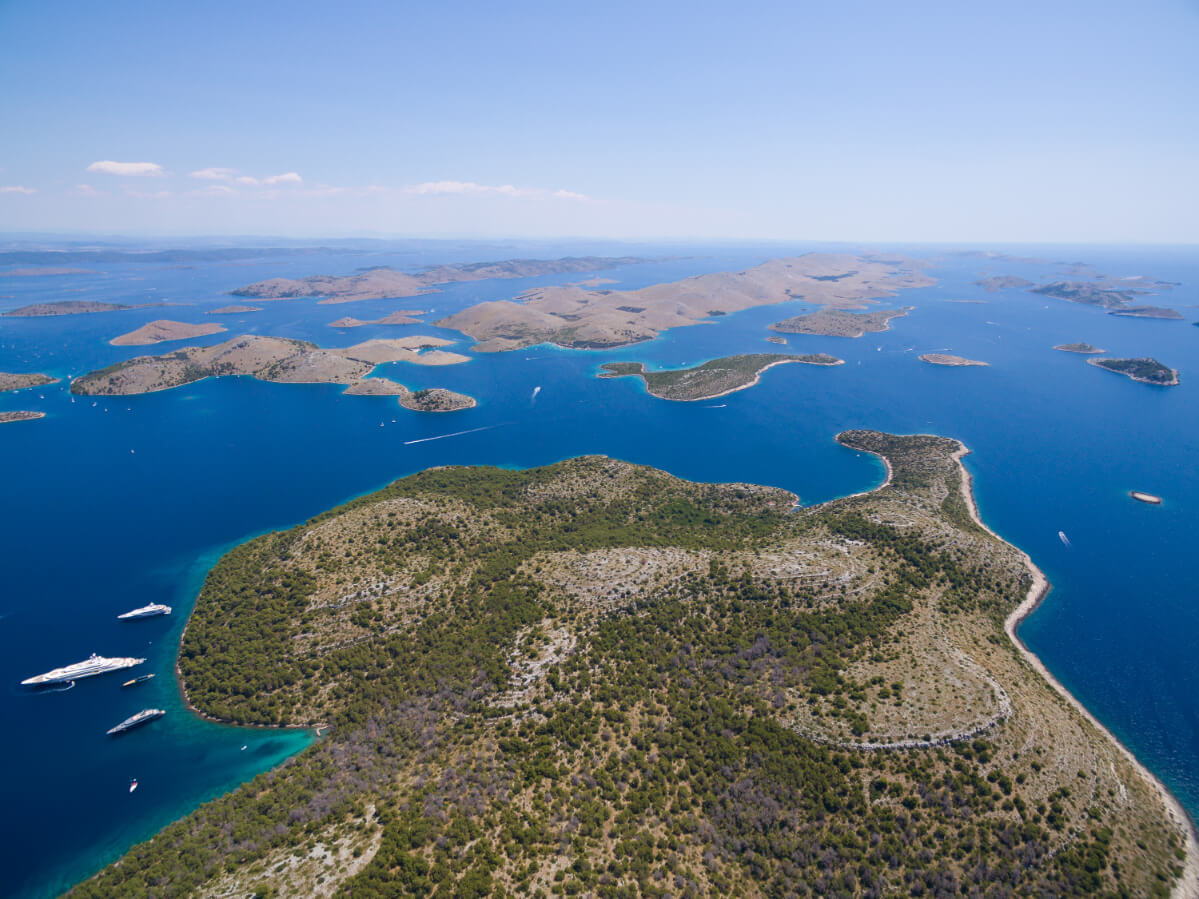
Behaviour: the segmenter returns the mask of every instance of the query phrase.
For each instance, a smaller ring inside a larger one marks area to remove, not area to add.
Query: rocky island
[[[60,379],[40,373],[16,373],[0,372],[0,393],[56,383]]]
[[[1032,287],[1034,282],[1018,276],[1001,275],[985,277],[975,283],[989,293],[997,292],[1006,289],[1018,289]]]
[[[331,304],[390,298],[401,298],[436,292],[439,285],[467,281],[529,277],[548,274],[594,271],[649,261],[638,257],[568,257],[556,260],[517,260],[436,266],[414,274],[404,273],[388,267],[376,267],[345,277],[319,275],[298,279],[275,278],[233,290],[231,295],[266,300],[278,300],[305,297],[324,297],[320,303]]]
[[[137,346],[207,336],[229,330],[222,325],[213,323],[207,324],[196,324],[167,320],[156,320],[146,324],[135,330],[119,336],[109,341],[113,346]]]
[[[859,338],[865,334],[888,331],[890,319],[906,316],[914,307],[907,307],[893,310],[879,310],[857,313],[839,309],[827,308],[811,313],[794,317],[772,324],[769,329],[785,333],[798,333],[811,335]]]
[[[267,381],[290,383],[337,383],[350,385],[363,378],[379,364],[400,361],[421,365],[442,365],[468,362],[468,357],[436,349],[452,342],[434,337],[413,337],[390,340],[372,340],[346,348],[321,348],[307,341],[253,335],[235,338],[209,347],[189,347],[165,355],[137,357],[88,374],[71,382],[71,393],[86,395],[131,395],[169,389],[212,377],[235,375],[248,375]]]
[[[1055,350],[1081,354],[1101,354],[1107,351],[1087,343],[1083,342],[1081,343],[1075,343],[1058,345],[1054,346]]]
[[[652,339],[666,329],[690,325],[744,309],[802,299],[811,304],[847,309],[862,309],[878,298],[894,296],[899,290],[927,286],[936,282],[921,271],[927,263],[905,258],[818,253],[773,260],[740,272],[719,272],[629,291],[593,290],[575,286],[546,287],[525,292],[512,301],[484,302],[434,323],[438,326],[462,331],[480,342],[472,349],[479,352],[503,352],[546,342],[569,348],[613,348]]]
[[[135,304],[124,304],[90,301],[56,301],[52,302],[31,304],[3,313],[6,317],[40,317],[64,315],[87,314],[135,309],[161,307],[169,305],[165,303]]]
[[[472,397],[442,388],[431,388],[414,391],[399,383],[385,378],[365,378],[353,382],[344,392],[349,395],[390,396],[397,396],[400,405],[413,411],[434,412],[446,412],[472,408],[477,405],[477,401]]]
[[[984,361],[973,360],[963,357],[955,355],[938,353],[931,353],[927,354],[923,354],[918,357],[921,361],[935,365],[954,367],[979,366],[987,366],[990,364]]]
[[[206,312],[205,314],[214,315],[224,315],[241,314],[253,312],[262,311],[261,307],[245,305],[227,305]]]
[[[613,459],[587,456],[532,470],[441,467],[417,474],[281,532],[264,534],[228,552],[210,571],[183,634],[177,664],[188,702],[207,716],[241,724],[321,726],[326,736],[287,763],[194,811],[69,893],[72,897],[223,895],[529,895],[1160,896],[1196,871],[1194,835],[1176,801],[1040,667],[1014,635],[1015,623],[1046,593],[1045,579],[1026,557],[980,523],[955,440],[854,431],[837,438],[850,450],[884,457],[888,481],[874,491],[805,509],[776,487],[692,483]]]
[[[425,314],[419,310],[397,310],[386,316],[373,320],[362,320],[351,317],[344,317],[329,323],[329,327],[342,328],[351,328],[374,324],[391,325],[419,324],[422,322],[413,316]]]
[[[779,364],[798,363],[829,366],[843,364],[843,360],[826,354],[793,355],[783,354],[747,354],[713,360],[692,368],[647,372],[642,363],[609,363],[601,365],[600,378],[636,376],[641,378],[650,394],[663,399],[689,401],[712,399],[757,385],[762,372]]]
[[[21,411],[0,411],[0,423],[9,423],[39,419],[45,417],[45,412],[20,410]]]
[[[1182,319],[1181,315],[1171,308],[1137,304],[1137,297],[1150,292],[1147,288],[1152,287],[1168,289],[1174,285],[1168,282],[1144,282],[1125,279],[1102,279],[1096,282],[1086,281],[1057,281],[1029,288],[1029,292],[1091,306],[1107,310],[1110,314],[1137,317],[1172,319]]]
[[[1124,375],[1135,381],[1160,386],[1175,386],[1180,383],[1178,370],[1171,369],[1151,357],[1125,359],[1107,358],[1093,358],[1086,360],[1088,364],[1116,373]]]

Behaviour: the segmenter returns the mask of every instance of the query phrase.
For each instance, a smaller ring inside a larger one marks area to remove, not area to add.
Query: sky
[[[0,0],[0,232],[86,232],[138,235],[561,237],[851,241],[1199,243],[1199,0],[941,2],[657,2],[311,2],[163,3]]]

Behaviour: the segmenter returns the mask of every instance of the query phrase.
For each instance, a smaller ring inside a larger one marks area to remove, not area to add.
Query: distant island
[[[188,347],[165,355],[137,357],[85,375],[72,382],[70,392],[83,395],[130,395],[166,390],[211,377],[235,375],[251,375],[261,380],[286,383],[335,383],[351,385],[364,378],[379,364],[400,361],[421,365],[443,365],[467,362],[469,357],[436,349],[452,342],[434,337],[412,337],[389,340],[372,340],[346,348],[322,348],[302,340],[251,335],[236,338],[209,347]]]
[[[45,417],[45,413],[38,411],[8,411],[0,412],[0,423],[9,423],[39,419]]]
[[[1119,279],[1104,279],[1097,282],[1081,281],[1057,281],[1028,289],[1030,293],[1056,298],[1104,309],[1115,315],[1168,319],[1182,319],[1181,315],[1175,310],[1165,307],[1146,305],[1137,305],[1137,297],[1151,292],[1148,288],[1169,288],[1175,285],[1169,282],[1143,282],[1139,280]]]
[[[868,333],[888,331],[890,319],[906,316],[915,307],[906,307],[893,310],[876,310],[858,313],[828,307],[811,313],[794,317],[772,324],[769,329],[786,333],[798,333],[811,335],[859,338]]]
[[[55,301],[46,303],[36,303],[5,312],[3,316],[14,317],[42,317],[64,315],[87,314],[135,309],[162,307],[169,304],[164,303],[136,304],[132,305],[91,301]]]
[[[94,270],[65,267],[48,266],[35,268],[23,268],[0,272],[0,277],[32,277],[89,274],[96,274]]]
[[[1087,343],[1083,342],[1081,343],[1075,343],[1058,345],[1054,346],[1054,350],[1083,354],[1101,354],[1107,351]]]
[[[213,310],[209,310],[204,314],[213,315],[224,315],[239,314],[262,311],[262,307],[258,307],[246,305],[228,305]]]
[[[343,392],[349,395],[385,396],[392,395],[397,396],[400,405],[413,411],[432,412],[446,412],[472,408],[477,405],[477,401],[472,397],[442,388],[431,388],[414,391],[399,383],[385,378],[365,378],[355,382]]]
[[[769,336],[764,339],[768,342],[781,345],[786,345],[788,342],[786,338],[779,336]]]
[[[1116,316],[1151,318],[1170,320],[1179,320],[1183,318],[1182,314],[1172,308],[1147,305],[1142,305],[1113,310],[1109,314]]]
[[[925,354],[918,356],[919,360],[930,364],[954,367],[977,366],[987,366],[990,364],[984,361],[973,360],[963,357],[951,354],[933,353]]]
[[[375,267],[346,277],[319,275],[298,279],[275,278],[233,290],[231,295],[268,300],[277,300],[307,297],[324,297],[320,302],[326,304],[344,303],[378,299],[407,297],[436,292],[438,285],[466,281],[531,277],[548,274],[594,271],[649,261],[638,257],[568,257],[556,260],[511,260],[465,264],[441,265],[414,274],[404,273],[388,267]]]
[[[229,330],[222,325],[213,323],[207,324],[196,324],[167,320],[154,320],[135,330],[112,339],[108,342],[115,346],[137,346],[207,336]]]
[[[1085,360],[1089,364],[1116,373],[1124,375],[1138,382],[1162,386],[1175,386],[1180,383],[1178,371],[1167,367],[1153,358],[1143,357],[1127,359],[1106,358],[1102,359],[1093,358]]]
[[[1159,897],[1195,871],[1195,841],[1179,803],[1047,672],[1014,631],[1049,588],[1042,572],[980,521],[957,440],[850,430],[837,436],[846,453],[881,456],[888,478],[875,490],[805,508],[788,491],[761,485],[693,483],[619,460],[591,455],[533,469],[442,466],[414,474],[290,528],[261,535],[228,551],[209,571],[181,638],[176,664],[186,702],[205,716],[242,725],[323,727],[324,737],[283,764],[200,806],[68,893],[72,898],[308,895],[419,896],[865,896]]]
[[[810,304],[860,310],[878,298],[889,297],[904,289],[929,286],[937,282],[921,271],[928,263],[903,257],[816,253],[772,260],[741,272],[719,272],[627,291],[591,290],[576,286],[554,286],[527,291],[512,301],[484,302],[434,323],[438,326],[458,330],[480,341],[472,350],[479,352],[507,352],[543,342],[569,348],[611,348],[650,340],[666,329],[691,325],[718,316],[754,307],[802,299]]]
[[[362,320],[351,317],[344,317],[329,323],[329,327],[342,328],[350,328],[368,325],[394,325],[417,324],[423,323],[413,316],[425,314],[419,310],[397,310],[386,316],[373,320]]]
[[[1018,276],[1003,275],[986,277],[974,283],[984,288],[987,292],[992,293],[1004,289],[1015,289],[1032,287],[1034,282]]]
[[[0,392],[6,392],[55,383],[60,379],[40,373],[16,373],[0,372]]]
[[[756,385],[762,372],[774,366],[789,363],[800,363],[829,366],[842,364],[844,360],[825,354],[794,355],[780,354],[747,354],[712,360],[693,368],[648,372],[642,363],[632,362],[608,363],[601,365],[601,378],[636,376],[642,378],[650,395],[664,399],[680,401],[692,401],[712,399]]]

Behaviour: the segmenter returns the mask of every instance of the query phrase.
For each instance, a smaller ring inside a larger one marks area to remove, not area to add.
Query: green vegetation
[[[603,457],[586,457],[527,471],[449,467],[421,472],[283,532],[261,536],[229,552],[209,573],[182,641],[179,664],[190,701],[206,714],[241,723],[330,725],[329,735],[289,762],[175,824],[72,892],[78,896],[181,896],[221,886],[227,895],[285,894],[293,862],[319,866],[320,846],[354,845],[355,865],[329,860],[316,880],[340,896],[576,895],[1015,896],[1165,895],[1177,869],[1178,834],[1121,755],[1021,664],[999,623],[1028,587],[1021,557],[974,525],[962,497],[957,441],[856,431],[840,436],[846,446],[887,456],[893,481],[876,493],[800,510],[786,491],[749,485],[702,485]],[[911,665],[937,651],[956,668],[938,689],[955,732],[906,751],[870,751],[862,741],[891,739],[892,719],[916,735],[937,729]]]
[[[818,365],[839,365],[844,361],[830,355],[821,353],[804,355],[778,354],[747,354],[713,360],[692,368],[652,372],[646,371],[643,364],[623,362],[602,364],[600,378],[609,378],[635,375],[642,378],[650,394],[665,399],[688,401],[709,399],[753,386],[758,383],[761,372],[775,365],[790,363],[802,363]]]
[[[1179,376],[1177,371],[1169,368],[1152,358],[1118,359],[1107,358],[1099,359],[1088,359],[1087,363],[1103,369],[1127,376],[1136,381],[1163,386],[1173,386],[1179,384]]]

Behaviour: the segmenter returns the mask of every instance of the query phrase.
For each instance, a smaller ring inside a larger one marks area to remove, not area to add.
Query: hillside
[[[604,457],[584,457],[529,471],[451,467],[416,474],[284,532],[266,534],[230,551],[209,573],[183,637],[178,666],[191,703],[207,715],[244,723],[331,726],[326,737],[288,763],[190,815],[71,892],[74,896],[289,895],[571,895],[1020,896],[1165,895],[1181,867],[1184,833],[1151,784],[1118,748],[1038,675],[1004,633],[1004,619],[1036,586],[1024,556],[976,523],[956,440],[854,431],[838,437],[851,450],[884,456],[889,483],[873,492],[803,510],[790,493],[769,487],[697,484]]]

